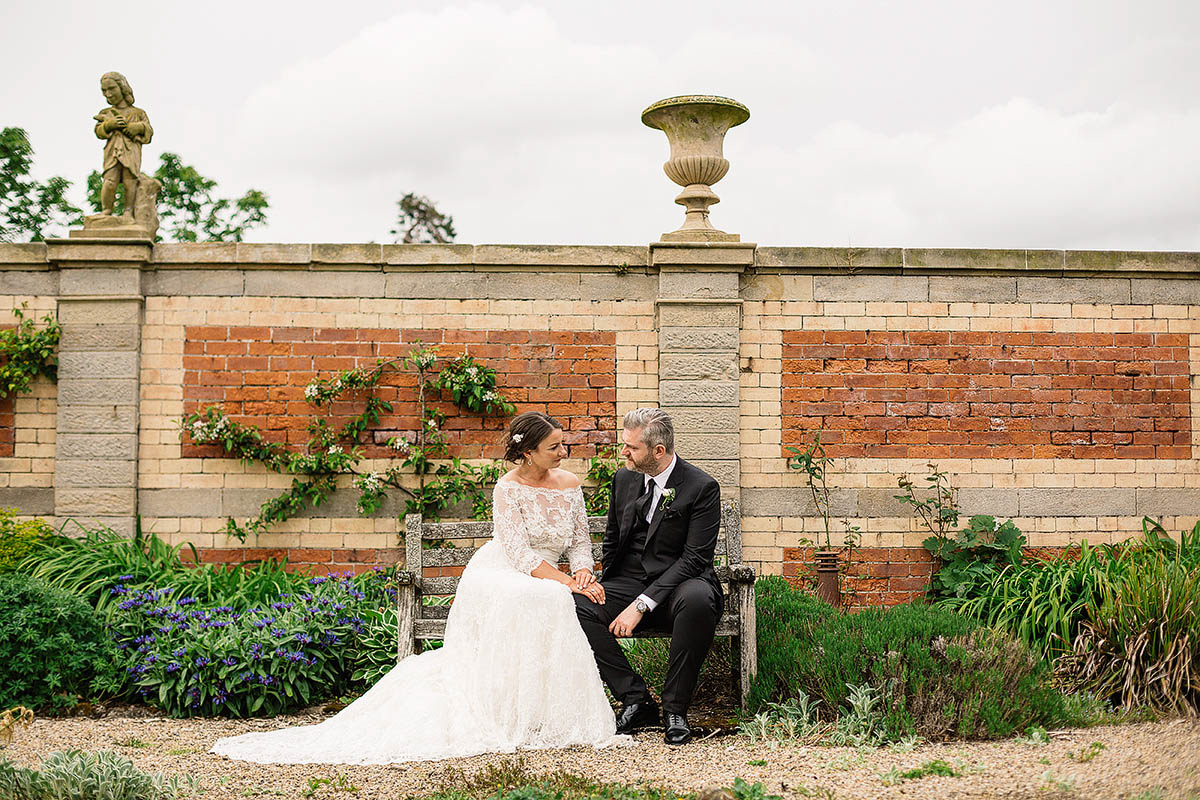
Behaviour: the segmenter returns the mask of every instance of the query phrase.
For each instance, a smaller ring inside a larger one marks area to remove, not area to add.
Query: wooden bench
[[[419,651],[422,642],[443,639],[449,606],[445,605],[428,605],[423,602],[424,597],[446,597],[455,593],[459,578],[455,575],[425,576],[429,568],[462,568],[476,551],[474,540],[486,540],[492,537],[492,522],[428,523],[419,515],[408,515],[405,520],[406,569],[399,573],[398,612],[398,660]],[[718,637],[731,637],[731,664],[735,687],[744,709],[752,677],[757,673],[754,572],[752,567],[742,562],[740,510],[734,501],[723,501],[721,510],[722,522],[716,550],[716,571],[726,591],[725,611],[715,631]],[[607,517],[589,517],[591,534],[603,534]],[[650,630],[635,632],[635,638],[669,637],[669,632]],[[455,547],[424,548],[422,542],[449,540]],[[602,544],[593,541],[593,556],[599,563]]]

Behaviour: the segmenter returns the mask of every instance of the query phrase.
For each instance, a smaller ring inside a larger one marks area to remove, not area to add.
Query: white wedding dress
[[[582,490],[537,488],[502,479],[494,492],[494,538],[478,550],[464,570],[448,616],[443,647],[404,659],[368,691],[336,715],[320,723],[219,739],[210,752],[236,759],[261,763],[381,764],[582,745],[600,747],[629,742],[629,737],[616,735],[614,714],[605,694],[589,644],[579,624],[570,590],[560,582],[532,577],[529,573],[543,560],[555,564],[566,550],[572,571],[594,567]]]

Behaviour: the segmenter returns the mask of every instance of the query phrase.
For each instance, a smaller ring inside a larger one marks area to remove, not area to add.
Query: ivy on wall
[[[379,510],[390,488],[407,494],[405,513],[419,513],[434,520],[457,503],[469,501],[476,519],[487,519],[491,511],[485,488],[499,478],[503,467],[498,463],[475,465],[450,455],[442,429],[447,417],[440,409],[430,406],[427,398],[436,392],[467,412],[510,416],[516,409],[496,388],[496,373],[467,355],[444,359],[418,342],[404,357],[377,360],[374,367],[342,371],[329,378],[313,380],[305,389],[305,400],[317,409],[329,409],[336,400],[358,398],[363,410],[335,429],[325,417],[314,417],[307,426],[310,438],[303,452],[295,452],[283,444],[266,441],[258,427],[237,423],[215,405],[183,417],[182,428],[196,444],[216,444],[245,463],[258,462],[277,473],[294,475],[290,489],[262,504],[258,515],[242,523],[229,518],[225,532],[241,541],[328,499],[337,489],[338,475],[353,475],[352,485],[359,491],[357,510],[367,516]],[[383,472],[359,470],[363,451],[360,443],[365,433],[379,425],[381,414],[391,412],[392,405],[373,393],[384,375],[390,372],[416,373],[420,424],[411,436],[392,437],[387,443],[399,458]],[[416,474],[417,489],[404,486],[404,476]]]
[[[0,399],[15,394],[28,392],[33,381],[40,373],[53,381],[57,379],[57,360],[56,351],[61,335],[61,328],[51,315],[43,316],[44,327],[39,329],[32,320],[23,313],[28,304],[22,304],[21,308],[16,308],[11,311],[17,319],[17,326],[0,330]]]

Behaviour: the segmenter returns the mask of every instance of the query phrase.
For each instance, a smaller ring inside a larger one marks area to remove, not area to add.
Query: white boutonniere
[[[659,513],[665,511],[676,496],[676,489],[673,487],[665,489],[662,495],[658,509]]]

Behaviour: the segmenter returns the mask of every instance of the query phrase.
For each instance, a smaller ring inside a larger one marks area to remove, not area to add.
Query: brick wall
[[[243,423],[260,427],[268,440],[300,446],[309,440],[307,424],[319,411],[305,401],[304,387],[316,377],[327,378],[339,371],[373,366],[377,360],[405,356],[418,341],[449,358],[465,353],[497,372],[497,388],[522,411],[539,410],[557,418],[563,424],[570,458],[587,458],[595,454],[598,443],[615,441],[616,337],[612,331],[418,330],[237,326],[186,326],[183,348],[185,414],[214,403]],[[385,374],[375,395],[393,405],[393,412],[384,415],[372,438],[364,440],[366,458],[384,458],[394,455],[384,444],[391,436],[410,437],[420,424],[415,372],[398,372]],[[460,411],[434,394],[426,396],[429,404],[447,414],[444,432],[452,454],[464,458],[498,458],[501,454],[497,442],[506,419]],[[333,404],[330,426],[337,428],[362,406],[349,400]],[[185,441],[181,455],[186,458],[217,458],[223,453],[218,446],[198,446]]]
[[[783,333],[783,445],[808,443],[818,429],[830,456],[886,458],[1099,458],[1170,459],[1191,457],[1191,428],[1188,335],[1179,333],[802,330]]]
[[[838,551],[839,583],[845,607],[862,608],[873,606],[890,606],[914,600],[922,596],[933,575],[934,567],[932,556],[923,547],[895,548],[865,547],[848,552],[844,549]],[[796,588],[815,589],[815,547],[797,547],[784,549],[782,568],[782,575]]]
[[[190,410],[214,401],[292,445],[304,441],[302,389],[311,377],[402,351],[416,338],[489,362],[518,403],[564,417],[573,451],[565,467],[583,473],[594,444],[614,435],[618,417],[631,407],[662,403],[678,410],[680,454],[718,474],[726,496],[742,501],[745,559],[768,575],[792,570],[823,525],[784,449],[822,426],[836,461],[829,473],[836,547],[847,524],[864,532],[851,583],[870,601],[891,602],[925,578],[920,543],[928,533],[894,497],[900,474],[920,482],[932,460],[948,475],[964,515],[986,513],[1015,521],[1035,548],[1117,541],[1140,534],[1142,515],[1152,515],[1173,531],[1195,524],[1200,492],[1200,254],[804,248],[665,244],[641,247],[245,244],[158,244],[72,240],[56,243],[0,246],[0,305],[31,299],[30,311],[70,310],[75,340],[63,342],[75,383],[41,383],[11,406],[12,456],[0,456],[0,503],[50,515],[59,503],[108,503],[110,517],[136,509],[144,526],[173,544],[188,542],[219,563],[267,553],[321,570],[366,567],[394,552],[403,498],[393,498],[374,518],[357,515],[352,489],[244,544],[223,535],[227,517],[247,518],[291,480],[180,440],[179,420]],[[485,457],[497,423],[454,413],[449,429],[457,453]],[[412,386],[397,378],[385,388],[398,405],[387,431],[412,429]],[[362,469],[385,470],[391,456],[372,440]],[[95,414],[112,395],[112,414]]]
[[[53,497],[56,427],[56,385],[42,376],[32,382],[30,392],[0,399],[0,507],[15,507],[25,516],[39,515],[53,518]],[[54,296],[5,294],[4,273],[0,271],[0,321],[0,328],[12,328],[10,310],[25,305],[24,314],[38,323],[47,314],[54,315],[56,301]]]

